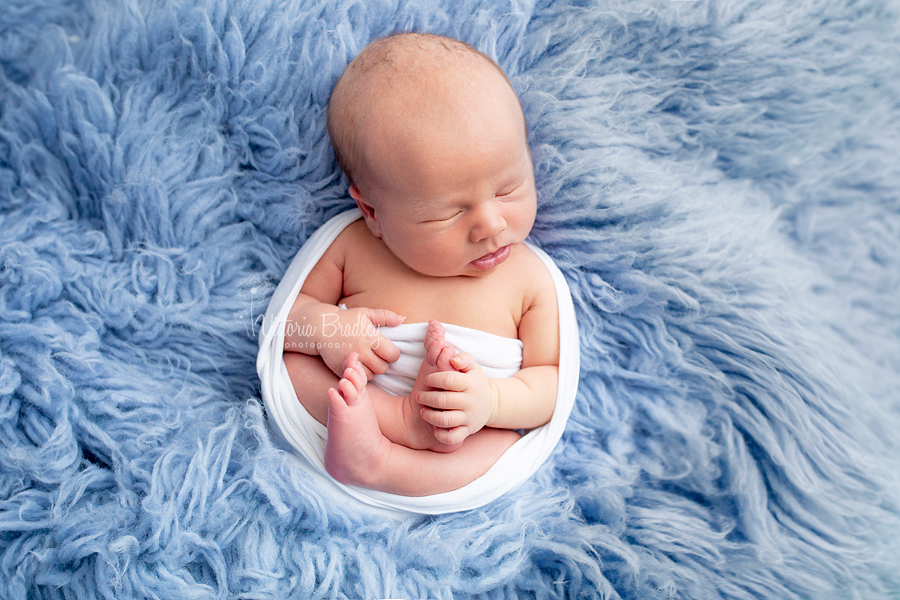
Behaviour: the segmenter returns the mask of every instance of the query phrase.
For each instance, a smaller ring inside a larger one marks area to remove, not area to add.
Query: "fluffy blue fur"
[[[788,3],[547,0],[432,1],[224,0],[4,0],[0,28],[0,598],[757,598],[900,598],[900,130],[900,28],[897,5],[887,0]],[[498,59],[519,90],[528,119],[541,204],[533,238],[554,257],[570,281],[580,321],[583,364],[578,401],[559,450],[528,484],[481,510],[435,517],[405,527],[329,503],[271,440],[258,396],[255,362],[258,320],[291,255],[319,224],[349,204],[325,134],[323,112],[331,87],[350,58],[371,38],[400,28],[433,31],[465,39]]]

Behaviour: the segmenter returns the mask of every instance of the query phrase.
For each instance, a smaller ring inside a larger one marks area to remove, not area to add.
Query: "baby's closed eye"
[[[422,221],[424,223],[434,223],[447,222],[452,220],[462,214],[462,211],[458,210],[451,215],[444,217],[440,218],[430,219]]]

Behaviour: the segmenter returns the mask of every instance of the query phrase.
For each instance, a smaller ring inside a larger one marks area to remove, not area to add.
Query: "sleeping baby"
[[[549,269],[525,240],[535,222],[536,192],[524,118],[517,96],[502,70],[489,58],[462,42],[433,35],[400,34],[373,41],[351,62],[335,87],[328,108],[328,132],[361,217],[341,230],[307,276],[286,320],[283,359],[297,396],[311,416],[326,426],[325,468],[339,482],[406,496],[424,496],[458,489],[484,474],[521,435],[515,430],[536,428],[550,421],[556,404],[560,345],[557,296]],[[485,340],[475,345],[515,354],[513,368],[497,371],[472,352],[459,352],[450,334]],[[394,331],[416,331],[410,367]]]

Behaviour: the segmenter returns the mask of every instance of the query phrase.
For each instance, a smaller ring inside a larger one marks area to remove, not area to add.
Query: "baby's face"
[[[372,136],[366,151],[372,174],[364,189],[350,188],[355,199],[374,207],[374,215],[366,219],[370,228],[402,262],[418,272],[433,276],[485,276],[501,266],[515,247],[523,242],[533,226],[536,210],[536,197],[532,163],[526,140],[524,120],[516,95],[498,72],[493,81],[457,110],[436,111],[441,117],[408,115],[393,122],[386,122],[377,136]]]

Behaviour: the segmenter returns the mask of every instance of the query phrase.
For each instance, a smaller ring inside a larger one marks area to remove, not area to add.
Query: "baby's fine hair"
[[[463,41],[439,35],[409,32],[397,32],[374,40],[364,47],[348,66],[334,87],[327,109],[327,129],[338,164],[351,185],[358,185],[359,180],[365,177],[366,169],[359,132],[362,118],[358,106],[365,103],[372,91],[369,87],[372,75],[392,69],[395,73],[409,61],[410,53],[420,56],[427,55],[436,65],[451,68],[463,68],[489,65],[504,77],[512,90],[512,84],[500,66],[490,57]],[[426,80],[430,77],[441,77],[441,72],[437,71],[417,71],[415,75]]]

